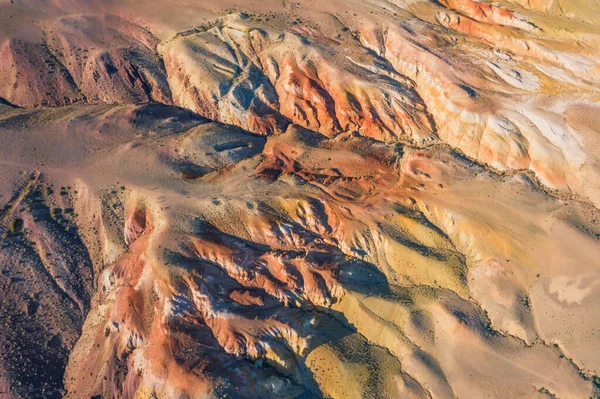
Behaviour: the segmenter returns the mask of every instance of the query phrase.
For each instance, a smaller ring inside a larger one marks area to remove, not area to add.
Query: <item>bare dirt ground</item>
[[[600,398],[600,232],[599,93],[600,3],[593,1],[501,1],[494,4],[469,0],[409,1],[136,1],[0,0],[0,323],[0,398],[197,398],[201,397],[356,398]]]

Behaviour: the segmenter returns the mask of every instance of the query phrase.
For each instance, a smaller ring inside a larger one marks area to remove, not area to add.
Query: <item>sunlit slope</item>
[[[0,113],[1,217],[0,314],[10,328],[0,331],[0,392],[10,398],[30,397],[111,398],[230,397],[587,398],[600,395],[599,329],[600,187],[598,155],[598,4],[591,2],[500,2],[492,4],[467,0],[373,2],[222,2],[28,2],[1,2]]]

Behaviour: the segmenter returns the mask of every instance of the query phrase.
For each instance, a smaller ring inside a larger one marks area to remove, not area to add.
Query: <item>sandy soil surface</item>
[[[600,3],[558,0],[478,2],[471,0],[340,1],[225,1],[181,0],[139,1],[1,0],[0,17],[0,323],[0,398],[313,398],[600,398],[600,82]]]

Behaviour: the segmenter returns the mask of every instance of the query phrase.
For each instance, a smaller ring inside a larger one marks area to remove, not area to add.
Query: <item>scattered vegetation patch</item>
[[[22,219],[18,218],[14,218],[10,223],[9,225],[9,229],[11,233],[15,233],[20,232],[23,230],[24,223]]]
[[[555,395],[546,388],[544,387],[542,387],[538,389],[538,392],[546,395],[551,398],[557,398],[556,395]]]

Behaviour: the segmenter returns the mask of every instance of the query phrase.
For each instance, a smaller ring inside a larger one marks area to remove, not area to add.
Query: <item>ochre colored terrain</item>
[[[461,398],[600,398],[600,3],[596,0],[499,0],[241,1],[173,0],[0,0],[0,398]]]

